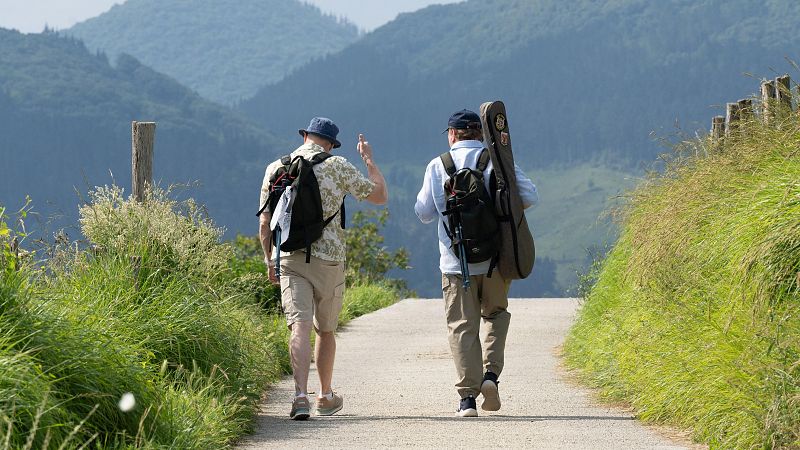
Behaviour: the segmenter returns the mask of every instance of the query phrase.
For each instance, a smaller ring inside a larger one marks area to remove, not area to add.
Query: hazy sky
[[[75,23],[100,14],[106,11],[114,4],[123,3],[123,0],[0,0],[0,27],[17,29],[24,32],[41,32],[46,24],[52,28],[61,29],[67,28]],[[413,11],[431,4],[442,3],[453,3],[460,0],[306,0],[318,6],[321,10],[339,16],[344,16],[361,28],[371,30],[393,19],[398,13]]]

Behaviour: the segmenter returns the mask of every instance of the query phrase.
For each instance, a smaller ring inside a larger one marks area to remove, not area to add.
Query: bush
[[[623,212],[622,237],[596,273],[600,276],[589,292],[565,346],[568,364],[580,368],[608,397],[630,401],[644,420],[669,422],[693,430],[697,439],[717,448],[797,448],[800,444],[800,219],[800,128],[797,113],[769,127],[759,122],[745,123],[743,132],[726,137],[722,149],[706,139],[683,143],[663,174],[654,174],[633,191]]]
[[[81,208],[81,224],[93,247],[91,252],[64,245],[41,271],[30,267],[0,271],[0,323],[5,334],[0,337],[0,389],[9,394],[0,400],[0,417],[10,423],[8,441],[23,447],[29,438],[39,444],[83,443],[94,440],[103,447],[131,447],[222,448],[246,431],[267,383],[278,378],[288,366],[285,326],[262,312],[254,300],[238,290],[237,279],[228,265],[233,256],[232,247],[218,243],[220,233],[192,202],[176,203],[161,193],[153,193],[144,204],[122,199],[120,189],[111,187],[92,192],[93,203]],[[117,403],[125,392],[133,393],[137,403],[131,411],[122,411]],[[6,245],[2,262],[8,267]],[[68,434],[79,425],[74,437]]]
[[[255,299],[256,303],[269,312],[280,312],[280,288],[270,282],[264,261],[263,252],[258,237],[250,237],[237,235],[233,242],[234,254],[229,263],[235,277],[235,289],[247,295],[247,297]]]
[[[346,277],[348,286],[373,284],[378,283],[391,287],[399,292],[407,292],[405,280],[392,279],[387,277],[388,272],[395,268],[403,270],[408,269],[409,255],[404,246],[391,253],[383,244],[384,239],[379,230],[385,225],[388,218],[388,210],[384,209],[380,211],[371,210],[364,212],[360,211],[353,214],[352,223],[345,231],[346,238],[347,260]]]
[[[15,448],[69,447],[89,444],[104,448],[227,448],[250,427],[265,386],[289,371],[288,332],[283,317],[273,314],[280,290],[269,285],[257,241],[240,238],[232,245],[219,243],[221,233],[192,201],[176,202],[160,191],[150,193],[143,204],[123,198],[121,189],[107,186],[90,193],[92,202],[81,208],[81,226],[90,247],[85,250],[61,237],[42,253],[50,259],[21,265],[11,242],[24,241],[25,233],[9,228],[5,210],[0,206],[0,443]],[[382,287],[358,287],[346,293],[344,321],[394,302],[397,294]],[[127,393],[132,393],[136,402],[130,410],[122,410],[119,401]],[[27,210],[18,212],[20,225]]]
[[[364,285],[360,286],[350,287],[345,291],[345,297],[341,314],[339,316],[339,324],[343,325],[353,319],[362,315],[388,307],[397,302],[398,298],[396,291],[392,288],[378,285]]]

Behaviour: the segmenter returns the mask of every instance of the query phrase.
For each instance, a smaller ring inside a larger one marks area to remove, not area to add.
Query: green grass
[[[682,143],[665,173],[652,175],[628,195],[618,243],[596,272],[597,282],[590,288],[577,321],[565,344],[566,362],[577,369],[608,398],[630,402],[643,420],[676,425],[693,431],[695,439],[716,448],[800,448],[800,149],[800,127],[796,113],[771,128],[758,122],[748,123],[746,135],[729,138],[720,151],[705,140]]]
[[[372,285],[365,285],[348,287],[345,292],[345,296],[342,310],[339,316],[339,325],[343,325],[355,318],[363,315],[389,306],[397,302],[398,299],[396,291],[392,288],[374,284]]]
[[[59,242],[18,271],[6,241],[12,236],[0,207],[0,358],[0,448],[69,448],[87,444],[104,448],[161,448],[204,449],[227,448],[249,430],[264,389],[289,371],[286,321],[274,312],[274,290],[257,286],[265,281],[264,268],[239,262],[233,246],[220,242],[221,233],[191,202],[177,203],[158,193],[143,205],[124,200],[117,188],[95,190],[91,204],[81,209],[81,228],[94,247],[89,250],[76,249],[72,243]],[[364,286],[346,292],[344,321],[396,301],[396,293],[386,288]],[[133,393],[137,403],[131,411],[121,411],[118,400],[127,392]]]

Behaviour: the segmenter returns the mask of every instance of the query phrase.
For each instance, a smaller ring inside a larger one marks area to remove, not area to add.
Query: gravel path
[[[502,410],[492,413],[479,410],[479,418],[455,418],[458,397],[454,388],[455,372],[447,343],[443,301],[412,299],[357,319],[340,331],[337,340],[338,351],[334,376],[334,389],[345,397],[344,409],[333,417],[313,417],[305,422],[289,421],[288,415],[294,382],[287,378],[273,388],[257,420],[257,432],[241,443],[241,449],[296,448],[303,446],[338,448],[375,448],[398,447],[433,448],[646,449],[675,449],[688,447],[671,441],[634,420],[630,413],[598,405],[591,401],[589,392],[563,380],[556,352],[574,318],[577,302],[571,299],[514,299],[508,308],[512,316],[506,351],[506,367],[500,379]],[[316,373],[312,368],[310,389],[319,388]]]

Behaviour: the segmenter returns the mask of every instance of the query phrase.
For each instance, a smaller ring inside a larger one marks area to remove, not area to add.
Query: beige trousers
[[[458,380],[455,386],[461,398],[478,395],[485,371],[491,371],[499,376],[503,369],[504,361],[504,349],[511,315],[507,310],[510,281],[504,280],[496,270],[489,279],[486,275],[470,276],[470,289],[464,290],[462,283],[462,276],[455,274],[442,274],[442,287],[445,303],[449,342],[456,369]],[[481,320],[485,327],[485,338],[482,346],[480,332]]]
[[[305,263],[305,252],[299,251],[281,258],[281,291],[282,303],[288,327],[296,322],[313,321],[315,329],[320,332],[331,332],[337,329],[339,314],[342,308],[345,283],[344,262],[333,262],[311,256],[310,263]]]

